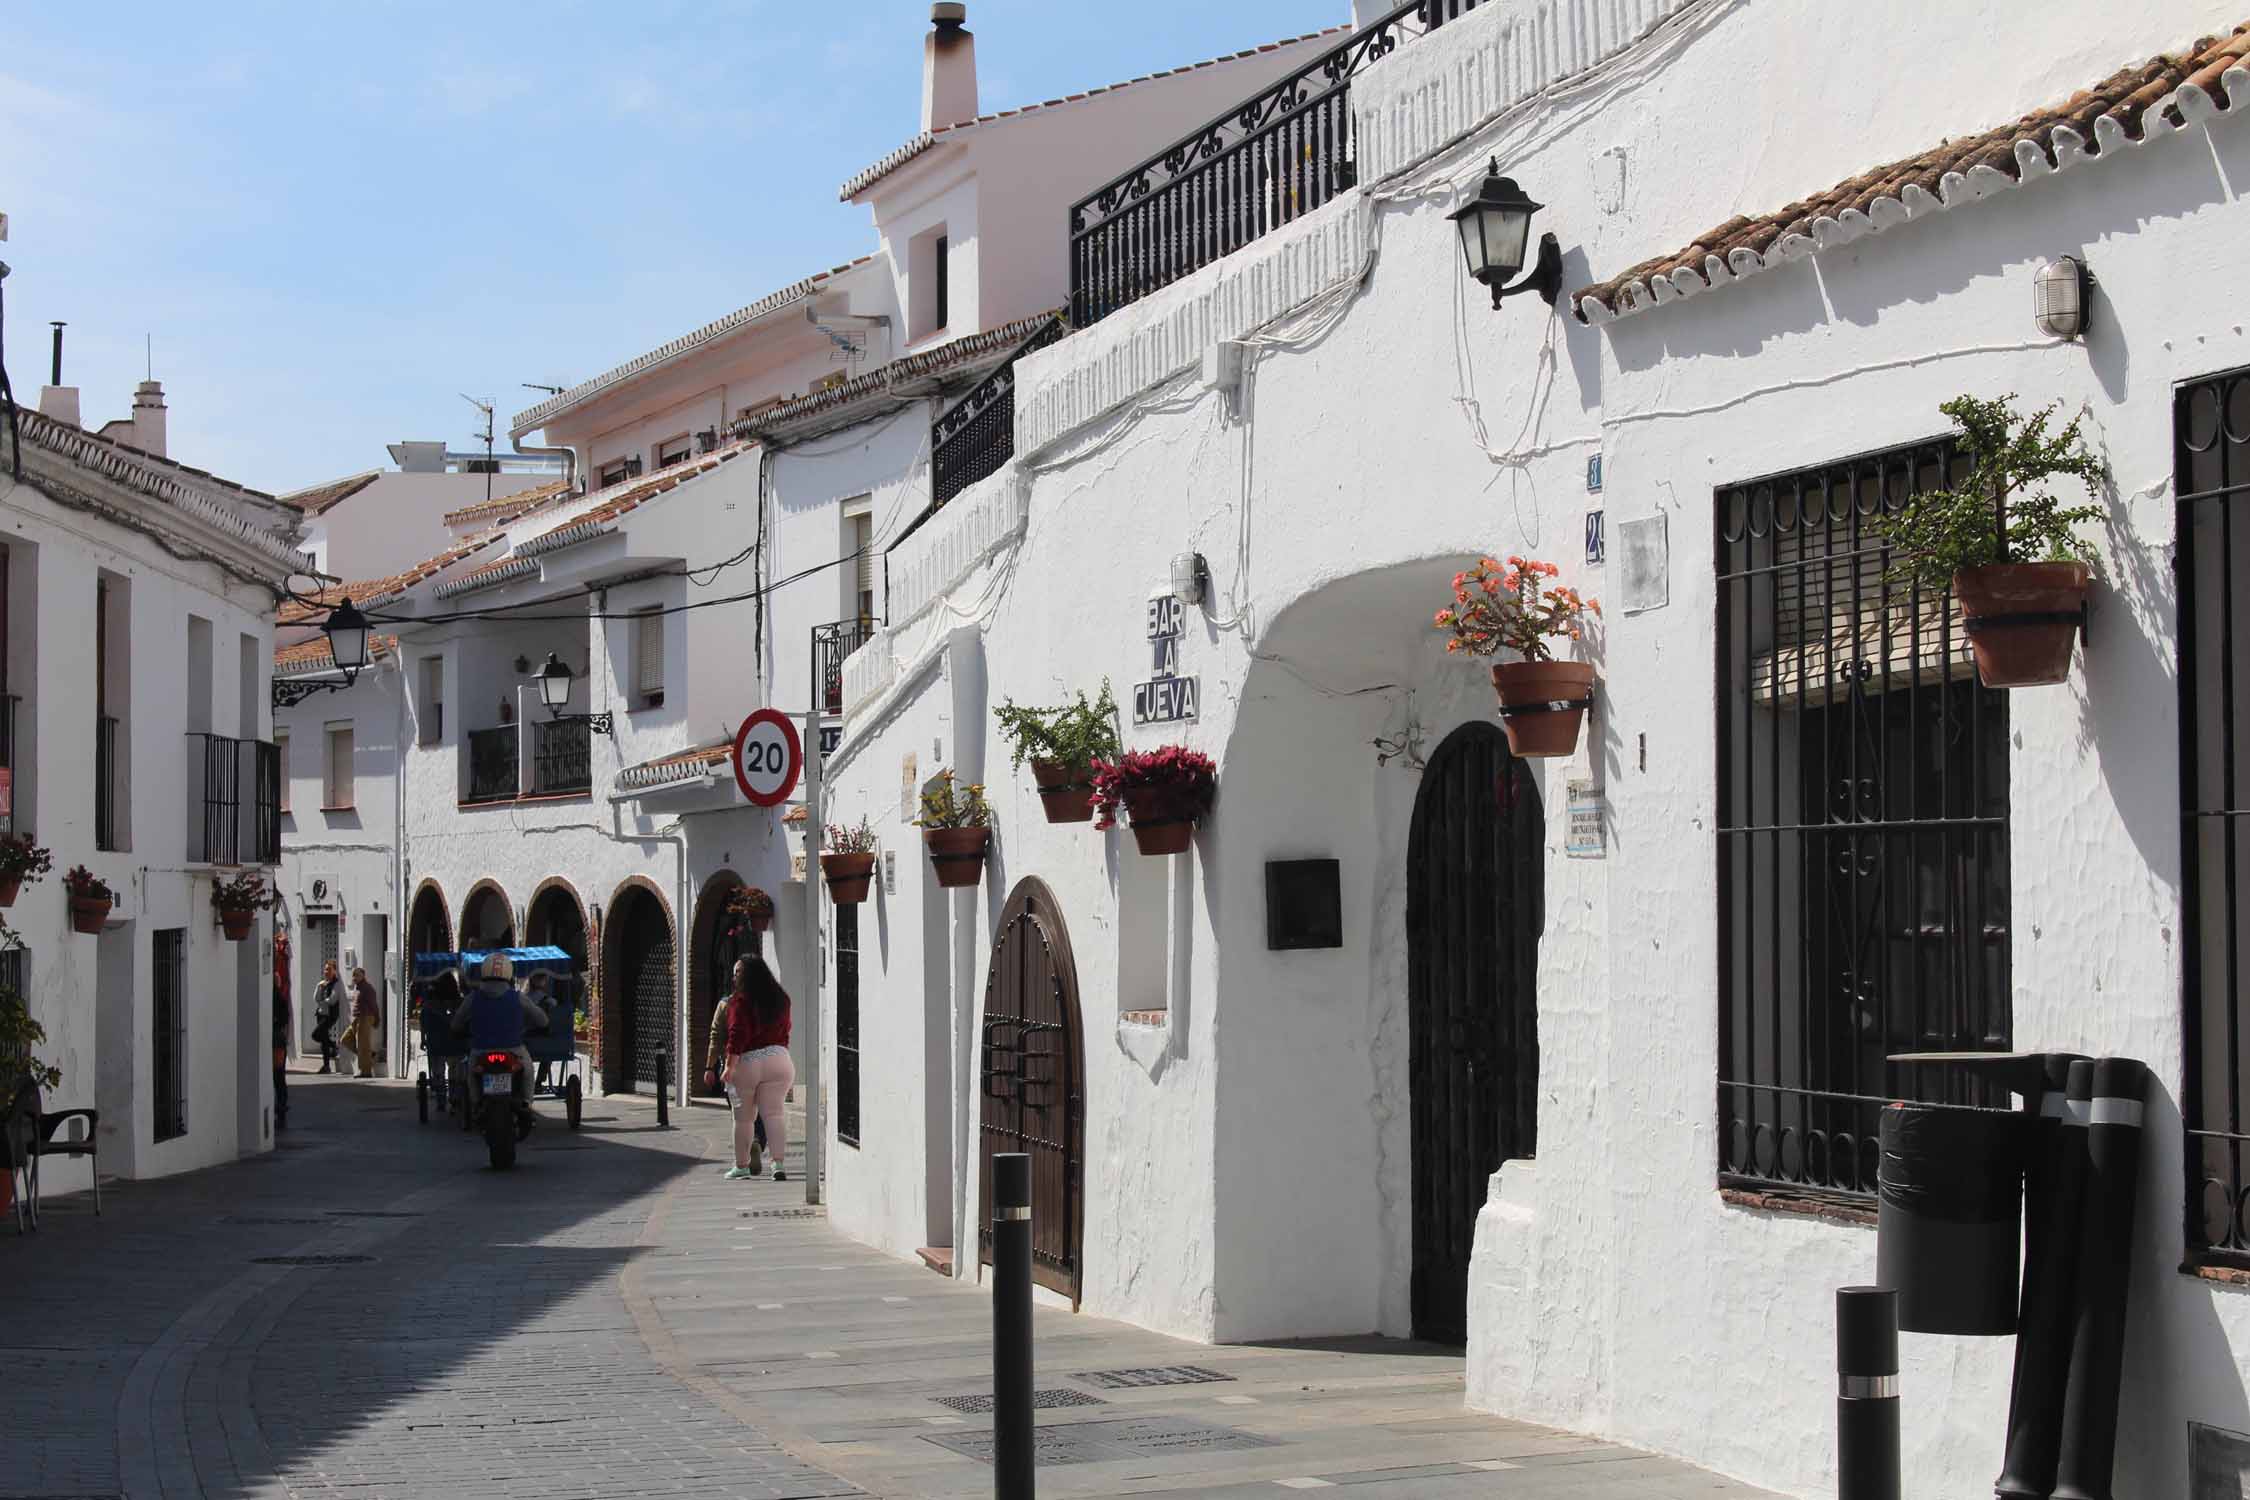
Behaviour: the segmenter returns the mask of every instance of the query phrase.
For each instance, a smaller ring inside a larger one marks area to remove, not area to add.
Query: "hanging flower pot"
[[[256,912],[249,909],[222,909],[219,914],[220,923],[225,938],[230,941],[239,942],[247,940],[251,934]]]
[[[2089,565],[2075,560],[1981,565],[1954,572],[1951,585],[1961,608],[1980,680],[1986,687],[1997,689],[2058,684],[2067,681],[2075,637],[2080,629],[2091,577]]]
[[[1175,744],[1149,752],[1128,752],[1113,762],[1098,762],[1094,769],[1097,827],[1113,828],[1120,807],[1128,813],[1136,845],[1144,857],[1183,853],[1191,846],[1196,825],[1208,815],[1216,794],[1216,766],[1209,756]]]
[[[867,852],[822,853],[820,862],[832,901],[838,905],[856,905],[864,903],[869,896],[877,855]]]
[[[1184,853],[1191,847],[1197,823],[1203,810],[1191,795],[1176,787],[1147,787],[1127,791],[1124,798],[1136,847],[1142,856],[1163,856]]]
[[[924,842],[940,887],[959,888],[975,886],[980,881],[991,832],[990,827],[925,828]]]
[[[11,907],[25,881],[36,881],[50,871],[52,862],[50,851],[36,844],[28,833],[0,836],[0,908]]]
[[[105,894],[100,898],[73,896],[69,901],[73,931],[81,934],[96,935],[102,931],[114,902]]]
[[[1030,765],[1048,823],[1057,824],[1090,822],[1093,817],[1093,786],[1090,767],[1034,758]]]
[[[1497,664],[1491,668],[1491,679],[1500,704],[1498,713],[1512,752],[1519,758],[1565,757],[1575,753],[1596,677],[1592,663],[1548,660]]]
[[[0,908],[11,907],[19,892],[24,877],[18,873],[11,875],[0,875]]]

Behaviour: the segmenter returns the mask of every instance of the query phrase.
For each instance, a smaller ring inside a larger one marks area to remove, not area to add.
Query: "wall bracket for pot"
[[[1496,711],[1499,718],[1504,719],[1525,715],[1582,710],[1589,710],[1595,705],[1591,695],[1583,698],[1499,706]]]
[[[2091,600],[2084,600],[2076,609],[2068,610],[2011,612],[1985,615],[1974,619],[1963,619],[1962,626],[1964,633],[1972,637],[1984,631],[2003,627],[2068,623],[2074,624],[2081,642],[2090,646],[2090,626]]]

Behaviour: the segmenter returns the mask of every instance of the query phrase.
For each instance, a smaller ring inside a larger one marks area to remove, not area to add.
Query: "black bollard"
[[[2022,1297],[2003,1470],[1994,1485],[1997,1500],[2046,1500],[2055,1484],[2075,1307],[2086,1160],[2086,1130],[2093,1064],[2086,1058],[2050,1053],[2043,1059],[2042,1094],[2036,1102],[2036,1125],[2026,1177],[2026,1239]]]
[[[994,1440],[995,1495],[1000,1500],[1032,1500],[1035,1490],[1031,1300],[1032,1274],[1032,1238],[1029,1155],[1003,1152],[990,1157],[992,1176]]]
[[[1839,1380],[1837,1408],[1838,1500],[1901,1500],[1901,1473],[1898,1380],[1898,1294],[1896,1290],[1869,1286],[1839,1287],[1836,1296],[1837,1367]]]
[[[657,1079],[657,1124],[659,1129],[669,1129],[670,1056],[668,1051],[658,1051],[655,1059]]]
[[[2093,1064],[2087,1135],[2088,1162],[2083,1206],[2081,1252],[2077,1269],[2076,1322],[2071,1348],[2054,1500],[2111,1500],[2130,1258],[2134,1224],[2147,1070],[2144,1064],[2129,1058],[2102,1058]]]

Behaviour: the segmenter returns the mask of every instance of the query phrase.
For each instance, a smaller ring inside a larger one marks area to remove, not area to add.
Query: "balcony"
[[[963,490],[999,470],[1014,453],[1015,368],[1022,355],[1055,343],[1067,329],[1061,317],[1052,318],[1007,357],[1003,363],[932,424],[932,512]]]
[[[533,765],[535,795],[562,795],[590,792],[592,784],[592,736],[590,723],[579,721],[535,722]]]
[[[101,851],[114,851],[121,847],[118,813],[120,804],[120,759],[121,721],[117,716],[102,715],[97,718],[95,755],[95,847]]]
[[[20,793],[16,773],[18,762],[16,748],[20,695],[0,693],[0,769],[7,772],[7,795],[0,799],[0,834],[12,834],[16,831],[15,802]]]
[[[468,738],[469,768],[468,790],[463,803],[474,804],[515,800],[519,796],[518,729],[514,724],[469,732]]]
[[[1359,30],[1353,36],[1079,201],[1071,210],[1071,323],[1082,329],[1321,207],[1359,181],[1350,98],[1353,79],[1370,64],[1476,7],[1480,0],[1414,0]]]
[[[279,752],[270,742],[237,739],[204,732],[188,732],[186,740],[186,856],[187,862],[230,866],[246,864],[277,865],[280,857]]]
[[[812,678],[823,713],[838,714],[842,712],[844,700],[843,663],[866,643],[874,629],[873,621],[865,619],[853,619],[817,626],[811,631]]]

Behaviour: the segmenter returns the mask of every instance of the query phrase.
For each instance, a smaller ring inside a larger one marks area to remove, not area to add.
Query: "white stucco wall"
[[[305,523],[305,546],[318,570],[346,580],[384,578],[422,561],[440,548],[447,532],[442,519],[447,513],[484,502],[489,479],[491,499],[551,483],[558,475],[543,473],[504,473],[484,474],[384,472],[366,486]]]

